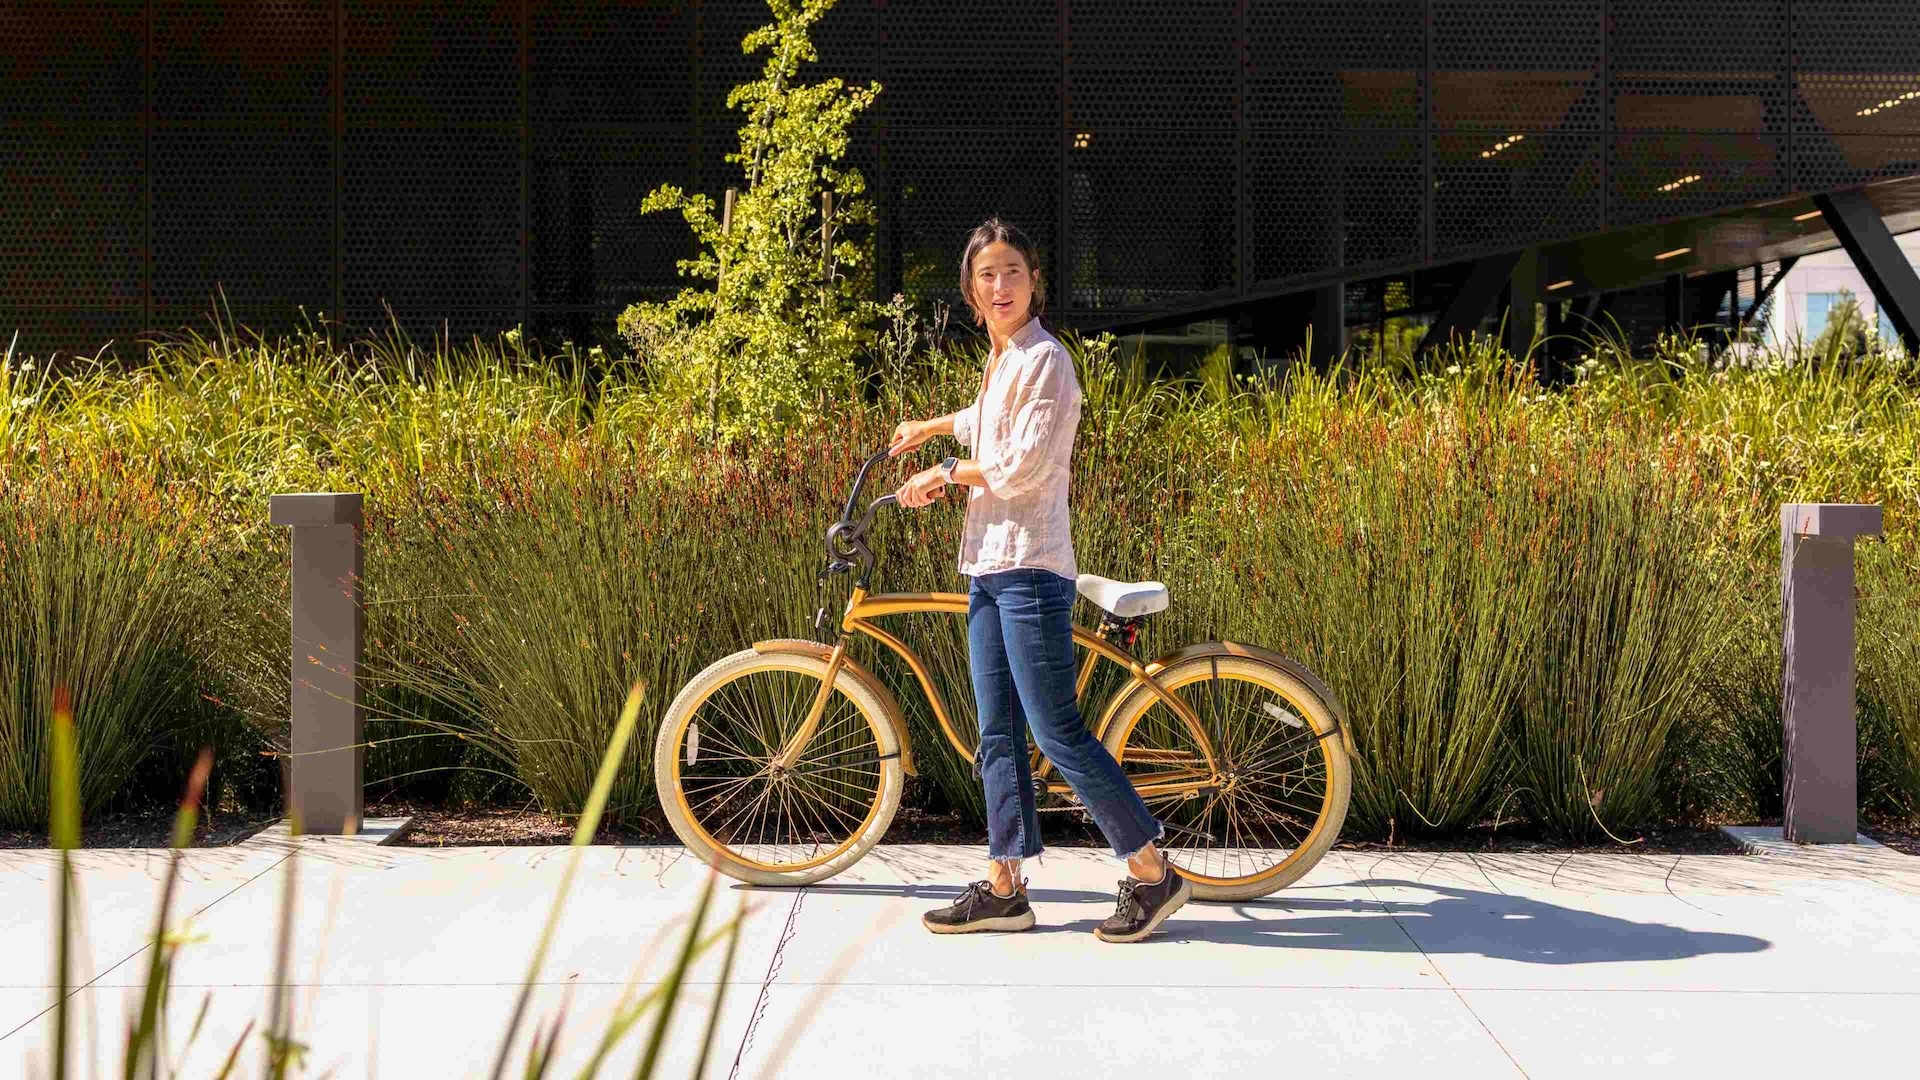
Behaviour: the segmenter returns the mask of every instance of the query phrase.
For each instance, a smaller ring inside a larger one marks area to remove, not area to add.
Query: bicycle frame
[[[818,728],[837,677],[848,660],[848,649],[855,632],[876,639],[902,658],[917,679],[946,738],[963,759],[972,761],[972,752],[956,730],[943,699],[921,657],[897,637],[870,620],[909,613],[968,613],[968,596],[957,593],[893,593],[869,595],[863,586],[855,585],[843,616],[840,635],[827,655],[828,669],[806,717],[775,762],[782,767],[791,767]],[[1127,671],[1132,680],[1114,697],[1092,734],[1103,739],[1118,707],[1132,695],[1135,686],[1144,685],[1166,703],[1194,735],[1205,756],[1205,770],[1189,768],[1137,777],[1134,786],[1143,796],[1177,794],[1218,785],[1218,766],[1199,718],[1181,698],[1164,688],[1153,675],[1164,666],[1156,662],[1144,665],[1130,653],[1077,624],[1073,628],[1074,641],[1088,650],[1076,679],[1076,695],[1083,700],[1097,662],[1104,657]],[[1072,788],[1060,780],[1049,780],[1045,790],[1055,794],[1068,794]],[[905,750],[908,736],[903,718],[893,718]],[[1035,763],[1035,777],[1045,777],[1052,765],[1042,759]],[[777,647],[774,642],[756,643],[756,649]]]

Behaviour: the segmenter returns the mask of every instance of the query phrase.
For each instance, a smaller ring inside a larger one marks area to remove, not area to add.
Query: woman
[[[977,398],[959,413],[897,425],[888,452],[895,457],[938,435],[952,435],[975,456],[948,459],[909,478],[895,494],[903,507],[925,507],[953,483],[968,489],[968,504],[958,569],[969,576],[969,652],[980,734],[975,765],[984,785],[989,838],[987,878],[971,883],[955,903],[922,916],[936,934],[1028,929],[1034,921],[1019,863],[1043,850],[1026,745],[1029,723],[1037,745],[1073,788],[1127,868],[1115,913],[1094,931],[1104,941],[1142,940],[1191,896],[1191,885],[1165,863],[1155,843],[1165,833],[1112,757],[1088,730],[1078,709],[1071,615],[1078,577],[1068,524],[1069,462],[1082,399],[1069,355],[1037,318],[1045,303],[1045,284],[1033,246],[1021,231],[995,218],[972,231],[961,262],[961,290],[976,321],[987,329],[992,348]]]

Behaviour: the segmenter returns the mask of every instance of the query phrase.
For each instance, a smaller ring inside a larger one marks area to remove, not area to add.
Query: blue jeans
[[[969,654],[980,736],[975,762],[985,793],[991,859],[1029,858],[1043,851],[1026,738],[1030,725],[1034,742],[1080,798],[1118,857],[1130,858],[1165,832],[1109,752],[1095,739],[1081,715],[1076,697],[1076,662],[1072,637],[1071,607],[1077,590],[1073,581],[1043,568],[1021,568],[972,577],[969,592]]]

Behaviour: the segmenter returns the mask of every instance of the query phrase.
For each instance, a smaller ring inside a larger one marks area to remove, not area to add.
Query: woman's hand
[[[928,421],[908,420],[899,423],[894,430],[891,441],[887,449],[889,457],[895,457],[920,445],[935,434]]]
[[[933,501],[944,497],[944,488],[948,482],[936,466],[912,475],[896,492],[898,504],[904,507],[917,508],[927,506]]]

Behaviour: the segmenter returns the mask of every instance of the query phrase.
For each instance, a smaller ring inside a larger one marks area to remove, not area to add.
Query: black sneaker
[[[1094,930],[1095,936],[1104,941],[1121,943],[1136,942],[1148,936],[1169,916],[1186,902],[1192,894],[1191,884],[1169,865],[1160,882],[1148,884],[1130,876],[1119,882],[1119,895],[1115,913]]]
[[[983,879],[971,883],[953,904],[923,914],[923,924],[933,933],[950,934],[991,931],[1020,931],[1033,927],[1035,920],[1023,881],[1010,898],[995,895],[989,881]]]

